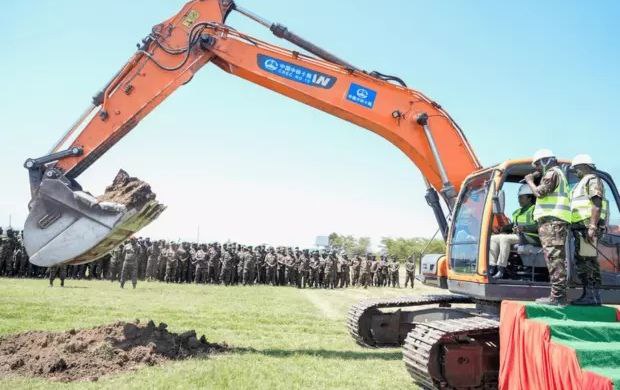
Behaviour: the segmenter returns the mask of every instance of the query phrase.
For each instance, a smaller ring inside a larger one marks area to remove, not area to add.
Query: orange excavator
[[[487,276],[489,237],[503,220],[506,197],[531,170],[531,159],[510,160],[495,166],[483,168],[460,128],[440,104],[407,86],[400,78],[375,71],[368,72],[349,63],[295,34],[280,24],[272,23],[237,5],[231,0],[192,0],[173,17],[153,27],[132,57],[93,99],[91,104],[45,157],[27,160],[32,196],[29,215],[24,228],[24,243],[33,263],[45,266],[93,261],[107,253],[126,238],[156,218],[165,209],[151,195],[144,196],[141,202],[123,202],[117,197],[112,201],[94,197],[80,188],[76,178],[131,130],[153,109],[179,87],[191,81],[193,75],[207,63],[213,63],[221,69],[377,133],[403,151],[420,170],[427,183],[426,200],[433,211],[448,248],[445,255],[425,258],[423,264],[425,280],[450,289],[450,294],[363,302],[353,307],[348,318],[349,331],[360,345],[376,347],[405,344],[405,363],[416,383],[425,387],[462,388],[488,388],[496,385],[498,372],[498,309],[502,299],[534,299],[548,294],[549,280],[541,251],[531,245],[514,250],[505,279],[493,280]],[[619,238],[610,234],[602,239],[601,266],[604,274],[603,299],[607,302],[620,302]],[[224,23],[231,11],[237,11],[270,29],[274,35],[292,43],[306,52],[286,50],[242,33]],[[612,177],[599,171],[615,201],[609,204],[617,210],[620,199]],[[115,184],[119,193],[132,192],[131,181],[122,178]],[[577,179],[564,160],[563,165],[573,183]],[[576,294],[577,285],[572,282],[571,294]]]

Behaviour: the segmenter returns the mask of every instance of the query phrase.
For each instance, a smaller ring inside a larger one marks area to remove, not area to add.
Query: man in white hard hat
[[[536,172],[526,175],[525,180],[537,199],[534,211],[534,218],[538,224],[538,231],[549,273],[551,288],[550,297],[537,299],[537,303],[559,306],[567,305],[567,277],[565,245],[571,220],[570,191],[566,176],[557,164],[557,160],[554,153],[548,149],[541,149],[534,154],[532,164],[535,168]],[[536,186],[535,181],[539,177],[541,177],[540,183]]]
[[[492,235],[490,243],[489,264],[490,274],[493,279],[499,279],[503,278],[508,262],[511,247],[521,241],[520,234],[526,235],[533,240],[538,242],[538,227],[533,215],[535,206],[536,198],[527,184],[523,184],[519,189],[518,196],[519,208],[512,213],[512,222],[502,227],[500,233]]]
[[[608,204],[605,198],[605,188],[602,180],[596,173],[595,166],[591,157],[586,154],[579,154],[572,161],[571,168],[575,169],[580,180],[573,190],[571,199],[572,229],[575,235],[575,255],[577,275],[581,279],[583,286],[583,293],[579,299],[570,302],[575,305],[601,305],[600,289],[601,277],[596,248],[598,239],[605,229],[608,212]]]

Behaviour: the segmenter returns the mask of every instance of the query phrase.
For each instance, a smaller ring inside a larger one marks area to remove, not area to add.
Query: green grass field
[[[415,289],[361,289],[321,290],[263,286],[235,287],[184,285],[168,285],[160,283],[139,283],[138,288],[121,290],[118,284],[104,281],[67,281],[67,287],[48,288],[46,280],[24,280],[0,279],[0,335],[36,330],[64,331],[73,328],[93,327],[121,320],[127,321],[152,319],[156,322],[166,322],[173,333],[193,329],[199,334],[205,334],[210,342],[226,342],[238,351],[207,358],[173,362],[162,366],[145,368],[134,372],[102,377],[96,382],[57,383],[38,379],[8,378],[0,379],[0,388],[110,388],[119,389],[178,388],[287,389],[302,388],[343,389],[412,388],[412,383],[402,363],[400,349],[372,350],[361,348],[353,342],[345,327],[345,316],[351,304],[366,297],[418,294],[437,290],[417,284]]]

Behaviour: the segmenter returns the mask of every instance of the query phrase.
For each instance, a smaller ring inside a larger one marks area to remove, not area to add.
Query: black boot
[[[592,293],[594,297],[595,303],[595,305],[602,305],[602,298],[601,298],[599,286],[596,283],[592,288]]]
[[[587,278],[582,276],[583,277],[580,277],[582,284],[583,287],[581,296],[575,300],[580,300],[584,298],[586,295],[586,294],[588,287],[588,282]]]
[[[498,267],[494,265],[490,265],[488,271],[488,276],[493,277],[498,271]]]
[[[571,302],[572,305],[593,306],[598,304],[595,295],[594,288],[588,285],[583,289],[585,289],[585,293],[583,297],[575,300]]]
[[[506,267],[500,266],[499,265],[498,270],[492,277],[494,279],[502,279],[504,275],[504,273],[506,269]]]

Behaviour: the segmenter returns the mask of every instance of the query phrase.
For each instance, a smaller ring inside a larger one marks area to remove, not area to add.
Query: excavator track
[[[499,322],[497,318],[475,316],[467,318],[435,321],[415,324],[414,328],[408,334],[403,347],[403,358],[405,365],[415,384],[424,389],[456,389],[460,388],[477,389],[497,389],[498,383],[499,359]]]
[[[445,294],[441,295],[407,296],[383,299],[370,299],[359,302],[350,309],[347,316],[347,326],[351,335],[359,346],[368,347],[377,347],[385,345],[397,346],[402,344],[404,336],[394,343],[386,344],[377,342],[372,331],[372,317],[382,313],[380,309],[410,307],[430,305],[437,304],[441,306],[448,306],[453,303],[464,304],[473,303],[473,300],[469,297],[451,294]]]

